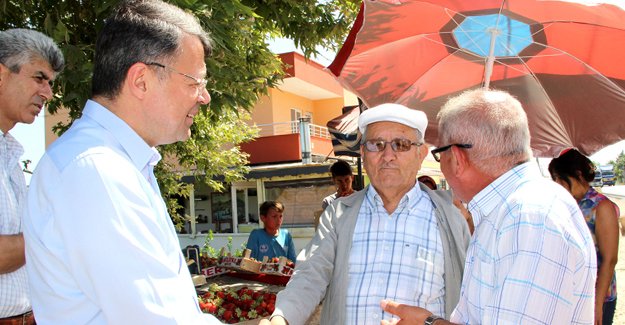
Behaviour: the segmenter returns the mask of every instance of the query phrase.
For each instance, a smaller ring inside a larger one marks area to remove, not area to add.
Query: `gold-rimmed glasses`
[[[194,81],[194,85],[197,89],[199,95],[200,94],[206,89],[207,81],[206,79],[202,78],[197,78],[185,73],[179,71],[171,67],[155,62],[146,62],[143,64],[154,66],[170,70],[178,74],[190,79]]]

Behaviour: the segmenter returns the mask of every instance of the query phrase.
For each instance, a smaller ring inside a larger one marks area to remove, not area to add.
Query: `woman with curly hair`
[[[596,286],[595,324],[612,324],[616,303],[616,285],[615,266],[617,262],[619,238],[619,207],[611,201],[604,195],[596,191],[590,184],[595,175],[595,168],[593,163],[585,156],[574,149],[570,149],[551,161],[548,168],[552,179],[567,189],[577,201],[593,237],[597,251],[597,260],[598,270]]]

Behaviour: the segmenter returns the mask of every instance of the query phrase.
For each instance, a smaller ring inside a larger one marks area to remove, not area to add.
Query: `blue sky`
[[[45,149],[44,127],[44,115],[42,111],[33,124],[29,125],[19,123],[9,132],[24,146],[25,152],[20,161],[30,159],[32,163],[29,168],[33,171],[40,158],[43,154]],[[605,148],[593,155],[591,159],[602,164],[606,164],[611,160],[615,160],[618,155],[621,151],[625,151],[625,140]],[[275,53],[282,53],[297,50],[291,40],[285,39],[275,39],[270,42],[270,49]],[[334,53],[326,51],[322,51],[322,55],[312,59],[325,66],[329,65],[334,58]],[[26,174],[28,183],[30,179],[30,175]]]

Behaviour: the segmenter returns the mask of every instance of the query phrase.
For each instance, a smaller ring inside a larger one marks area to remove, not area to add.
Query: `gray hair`
[[[19,73],[23,65],[38,59],[43,59],[49,63],[53,71],[59,73],[63,70],[65,63],[63,55],[56,43],[48,36],[38,31],[26,29],[9,29],[4,31],[0,31],[0,63],[6,66],[12,73]]]
[[[527,116],[520,102],[507,92],[495,90],[477,89],[467,91],[448,101],[438,113],[439,125],[439,140],[441,145],[457,143],[470,144],[474,147],[467,149],[468,158],[475,163],[481,171],[489,175],[498,176],[521,162],[528,161],[531,157],[530,137]]]
[[[118,95],[129,68],[137,62],[160,62],[165,64],[172,61],[179,52],[182,39],[185,34],[198,37],[204,48],[205,57],[211,53],[211,39],[201,26],[196,17],[180,8],[159,0],[127,0],[120,3],[106,22],[100,33],[96,43],[93,80],[92,85],[92,96],[103,96],[111,99]]]

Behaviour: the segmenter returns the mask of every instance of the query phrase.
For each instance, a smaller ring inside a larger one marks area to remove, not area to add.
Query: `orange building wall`
[[[342,114],[342,108],[344,105],[343,98],[334,98],[332,99],[319,100],[314,102],[314,119],[313,123],[322,126],[326,126],[327,122],[336,117]]]
[[[299,139],[299,134],[285,134],[287,135],[282,135],[262,137],[250,142],[242,144],[241,146],[241,150],[250,154],[249,160],[250,164],[258,164],[274,162],[284,162],[301,160],[301,153]]]
[[[273,99],[269,96],[261,96],[252,111],[251,116],[250,122],[249,120],[248,123],[253,124],[268,124],[273,123],[274,119],[273,104]],[[269,89],[269,95],[273,91],[273,89]]]
[[[289,66],[286,70],[287,74],[291,76],[295,76],[310,83],[326,89],[337,94],[337,98],[343,96],[343,89],[330,73],[324,70],[324,66],[311,60],[307,60],[303,55],[295,52],[291,52],[285,53],[279,55],[284,63]]]
[[[60,122],[64,124],[68,124],[70,120],[69,117],[69,109],[60,108],[54,115],[50,114],[46,109],[45,112],[44,118],[45,130],[45,145],[46,149],[53,141],[55,141],[58,137],[52,130],[54,126]]]
[[[291,121],[290,110],[291,108],[295,108],[300,110],[303,116],[308,112],[312,112],[314,118],[314,111],[313,102],[310,100],[293,94],[280,91],[280,90],[275,89],[272,90],[273,102],[274,122],[286,122]]]

